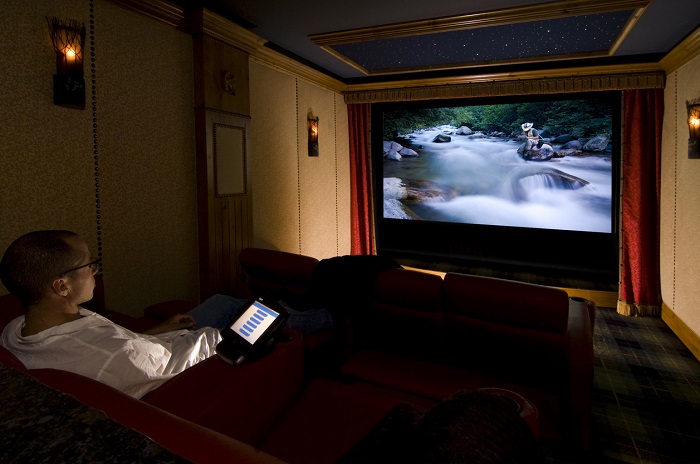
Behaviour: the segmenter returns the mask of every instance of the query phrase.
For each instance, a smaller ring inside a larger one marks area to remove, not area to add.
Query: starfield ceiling
[[[442,0],[420,1],[392,0],[368,0],[311,2],[267,0],[181,0],[189,6],[202,6],[247,28],[267,41],[267,46],[346,82],[388,79],[400,75],[404,79],[438,72],[467,74],[494,67],[502,71],[551,67],[573,62],[583,65],[619,64],[634,62],[656,62],[700,25],[700,0],[583,0],[536,2],[517,0],[467,1]]]

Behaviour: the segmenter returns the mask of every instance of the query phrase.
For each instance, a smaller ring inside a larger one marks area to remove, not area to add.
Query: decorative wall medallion
[[[223,91],[231,95],[236,95],[236,81],[234,73],[231,71],[225,70],[223,78]]]

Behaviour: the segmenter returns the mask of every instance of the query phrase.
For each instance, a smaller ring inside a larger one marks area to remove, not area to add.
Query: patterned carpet
[[[551,450],[547,457],[550,462],[634,463],[700,463],[700,363],[660,318],[643,317],[637,318],[618,315],[613,309],[598,308],[594,338],[595,365],[594,384],[592,440],[590,456],[564,457]]]

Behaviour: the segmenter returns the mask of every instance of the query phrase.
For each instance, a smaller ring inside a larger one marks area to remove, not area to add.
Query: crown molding
[[[497,26],[548,19],[556,19],[573,16],[597,14],[623,10],[636,10],[630,21],[634,23],[651,2],[650,0],[565,0],[556,2],[542,3],[518,7],[453,16],[413,21],[334,32],[309,35],[309,39],[321,47],[326,46],[366,41],[463,30],[486,27]]]
[[[107,0],[108,2],[134,12],[142,14],[151,18],[175,27],[181,30],[186,30],[187,26],[186,14],[183,7],[171,3],[163,0]]]
[[[321,72],[315,70],[293,59],[265,47],[259,50],[255,54],[251,54],[251,60],[257,62],[264,64],[281,72],[292,75],[340,94],[349,87],[341,81]]]
[[[290,74],[339,93],[348,87],[342,82],[275,51],[265,46],[267,40],[261,38],[255,34],[235,24],[223,17],[206,9],[201,8],[192,12],[192,26],[191,33],[196,34],[201,34],[247,52],[251,60],[267,65],[285,73]]]
[[[550,70],[532,72],[473,75],[460,78],[428,79],[421,81],[397,81],[375,85],[363,84],[348,87],[345,97],[345,103],[359,103],[420,100],[440,98],[459,98],[521,94],[564,93],[586,91],[619,90],[635,88],[663,88],[665,84],[665,75],[659,66],[654,64],[637,66],[621,65],[617,66],[561,69],[554,72]]]
[[[665,56],[660,62],[661,66],[667,74],[674,72],[692,60],[700,55],[700,27],[698,27]]]
[[[190,32],[194,35],[203,35],[244,51],[250,54],[254,54],[264,46],[266,41],[255,34],[243,28],[232,23],[221,16],[203,8],[199,8],[190,12]]]

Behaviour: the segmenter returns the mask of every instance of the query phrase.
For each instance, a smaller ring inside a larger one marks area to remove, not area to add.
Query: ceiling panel
[[[559,59],[567,59],[610,55],[621,38],[626,26],[634,17],[636,10],[619,11],[483,27],[373,40],[364,40],[325,46],[329,51],[366,74],[402,73],[416,70],[443,69]]]
[[[568,0],[541,1],[519,0],[352,0],[329,0],[313,3],[297,0],[170,0],[188,7],[202,6],[248,29],[266,41],[267,46],[345,82],[380,80],[400,72],[404,80],[437,69],[451,69],[466,75],[488,66],[526,67],[539,66],[543,68],[561,66],[557,61],[577,59],[576,65],[624,64],[631,62],[655,62],[700,26],[700,0]],[[467,18],[467,23],[449,22],[455,18]],[[407,25],[406,34],[399,30]]]

